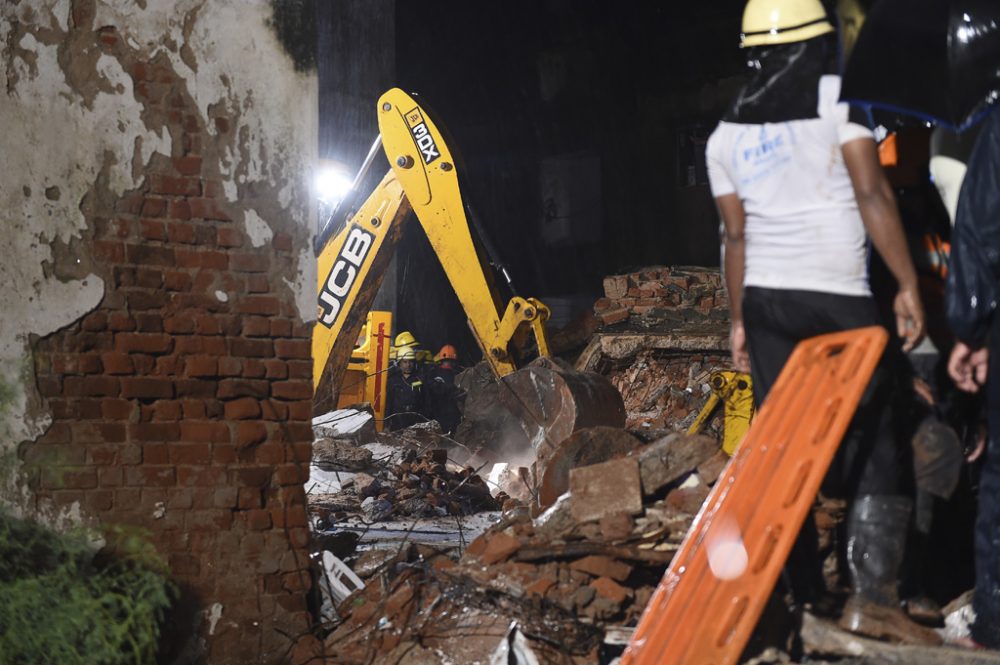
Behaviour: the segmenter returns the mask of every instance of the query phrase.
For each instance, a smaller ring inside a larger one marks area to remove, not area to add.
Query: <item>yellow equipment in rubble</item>
[[[712,373],[709,383],[712,389],[712,393],[697,417],[688,430],[687,434],[695,434],[701,431],[719,403],[723,403],[724,417],[723,450],[730,455],[734,453],[746,434],[754,413],[754,406],[752,390],[752,381],[750,375],[734,371],[719,371]]]
[[[412,207],[465,312],[470,326],[491,367],[499,377],[514,372],[532,334],[540,356],[550,355],[544,325],[550,310],[537,299],[513,297],[502,307],[472,236],[460,192],[455,162],[436,125],[417,101],[400,89],[391,89],[378,100],[378,120],[381,134],[365,163],[369,165],[381,141],[392,168],[344,227],[321,249],[318,259],[318,321],[312,339],[315,393],[320,400],[331,398],[335,386],[340,386],[351,352],[400,236],[405,219]]]
[[[376,430],[382,431],[385,417],[387,373],[390,361],[392,312],[374,311],[368,314],[367,319],[360,336],[358,345],[354,347],[341,385],[338,391],[337,409],[365,402],[371,405],[374,415]]]

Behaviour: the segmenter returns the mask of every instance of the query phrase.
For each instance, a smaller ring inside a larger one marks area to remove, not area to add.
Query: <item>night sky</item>
[[[712,0],[708,2],[612,2],[597,0],[515,0],[503,2],[354,0],[340,3],[319,3],[320,154],[358,166],[377,131],[374,104],[381,91],[393,85],[417,94],[451,136],[451,150],[458,155],[464,199],[477,213],[502,262],[510,268],[519,295],[549,299],[559,324],[588,307],[602,294],[602,276],[653,264],[718,265],[717,218],[704,171],[704,143],[746,75],[745,59],[738,46],[743,0]],[[465,330],[464,316],[417,223],[410,224],[397,257],[397,330],[410,328],[434,350],[447,340],[458,344],[463,356],[475,358],[476,346]],[[375,169],[379,178],[388,164],[380,159]]]

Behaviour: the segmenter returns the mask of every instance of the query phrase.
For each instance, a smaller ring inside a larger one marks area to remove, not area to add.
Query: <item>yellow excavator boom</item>
[[[519,352],[533,335],[540,357],[550,354],[544,326],[550,312],[544,304],[533,298],[513,297],[501,312],[471,232],[458,183],[458,172],[453,157],[438,128],[414,98],[399,89],[390,89],[378,100],[378,118],[382,145],[392,168],[341,231],[322,248],[318,260],[318,319],[313,336],[314,386],[318,401],[332,400],[335,385],[339,386],[352,351],[394,250],[409,210],[413,210],[464,309],[471,329],[488,362],[499,377],[516,371]]]

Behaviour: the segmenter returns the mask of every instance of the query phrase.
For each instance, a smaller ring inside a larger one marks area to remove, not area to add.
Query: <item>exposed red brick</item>
[[[256,447],[254,451],[254,460],[259,463],[275,466],[282,464],[285,460],[285,448],[284,444],[273,442],[265,442]],[[277,482],[281,483],[280,478]],[[276,473],[276,479],[279,475]]]
[[[218,398],[223,400],[241,397],[253,397],[258,399],[262,399],[269,396],[271,385],[269,382],[261,380],[235,379],[226,379],[220,381],[217,393]]]
[[[170,199],[168,206],[167,216],[172,219],[183,220],[189,220],[191,215],[190,206],[186,199]]]
[[[127,312],[111,312],[108,318],[108,329],[115,332],[127,331],[131,331],[135,329],[135,322]]]
[[[125,260],[125,247],[123,243],[117,241],[103,240],[97,240],[92,243],[92,255],[99,262],[120,263]]]
[[[180,424],[180,437],[182,441],[199,442],[228,442],[230,439],[229,425],[224,422],[212,421],[182,421]]]
[[[306,323],[301,323],[293,324],[292,337],[298,338],[309,339],[312,337],[314,322],[310,322]]]
[[[187,356],[184,360],[184,375],[190,377],[214,377],[219,375],[218,366],[218,358],[214,356],[200,355]]]
[[[300,485],[310,478],[308,471],[298,464],[283,464],[274,470],[274,481],[280,485]]]
[[[82,330],[94,332],[100,332],[107,329],[108,321],[107,313],[102,311],[89,313],[81,322]]]
[[[119,395],[120,385],[118,379],[110,376],[67,376],[63,383],[63,393],[68,396],[115,396]]]
[[[191,288],[192,278],[188,273],[177,271],[169,271],[164,274],[164,288],[171,291],[189,291]]]
[[[279,299],[273,296],[252,295],[242,297],[236,305],[235,311],[246,314],[256,314],[270,316],[275,316],[279,314],[281,304]]]
[[[272,240],[272,247],[278,251],[288,252],[292,251],[293,244],[292,243],[292,239],[290,235],[283,233],[276,233]]]
[[[170,335],[164,334],[120,333],[115,336],[115,349],[122,352],[135,352],[153,354],[169,353],[173,349],[174,339]]]
[[[195,242],[196,244],[208,247],[216,247],[216,233],[214,225],[208,224],[200,224],[195,226]]]
[[[249,274],[247,277],[247,287],[248,293],[254,294],[261,293],[270,293],[270,284],[267,276],[259,274]]]
[[[202,161],[201,157],[197,155],[187,155],[183,157],[174,157],[173,162],[174,166],[180,174],[188,176],[198,175],[201,171]]]
[[[193,198],[189,200],[192,218],[199,218],[207,220],[224,221],[231,221],[231,217],[223,208],[218,199],[204,198]]]
[[[201,443],[176,443],[169,446],[170,462],[174,464],[207,465],[211,463],[211,447],[209,443],[199,442]]]
[[[209,487],[213,488],[227,484],[227,474],[225,469],[220,467],[188,466],[180,466],[177,470],[177,481],[178,485],[186,487]]]
[[[182,244],[192,244],[196,241],[195,228],[191,224],[180,222],[169,222],[166,227],[167,237],[172,242]]]
[[[242,362],[240,358],[226,357],[220,357],[218,360],[219,376],[231,377],[240,376],[242,371]]]
[[[270,529],[272,525],[271,516],[269,510],[257,509],[246,512],[246,519],[247,527],[252,530],[263,530]]]
[[[244,336],[256,337],[255,336],[270,336],[270,319],[258,316],[248,316],[243,318],[241,334]]]
[[[149,177],[150,189],[151,193],[181,196],[194,197],[201,195],[201,182],[198,178],[176,177],[154,174]]]
[[[307,379],[312,380],[312,365],[311,361],[301,360],[287,360],[288,372],[288,377],[291,379]]]
[[[263,363],[265,370],[265,377],[268,379],[284,379],[288,378],[288,365],[286,361],[276,359],[264,360]]]
[[[306,381],[280,381],[272,383],[272,393],[275,398],[289,400],[300,400],[311,399],[313,395],[312,384]]]
[[[184,398],[214,398],[217,387],[217,382],[212,380],[196,379],[182,379],[173,381],[176,388],[177,396]]]
[[[621,308],[619,309],[609,310],[600,313],[601,321],[606,325],[612,325],[627,320],[630,313],[628,308]]]
[[[243,420],[257,418],[261,417],[261,405],[257,400],[250,398],[242,398],[226,403],[225,408],[225,416],[227,420]]]
[[[174,422],[141,422],[128,425],[129,436],[132,440],[144,442],[177,441],[180,435],[180,427],[178,423]]]
[[[143,312],[135,315],[136,324],[138,332],[153,333],[163,333],[163,321],[162,317],[159,313]]]
[[[237,462],[237,449],[235,445],[219,443],[213,444],[212,457],[212,464],[221,465],[228,465]]]
[[[217,228],[217,243],[219,247],[236,248],[242,247],[244,243],[244,233],[235,227],[226,226]]]
[[[144,265],[173,266],[175,263],[174,251],[172,247],[147,244],[127,244],[125,248],[128,261],[138,265]]]
[[[166,293],[158,291],[140,290],[129,290],[125,291],[129,308],[133,310],[147,310],[160,309],[167,305],[169,299]]]
[[[267,254],[237,253],[230,254],[230,268],[236,272],[255,273],[263,273],[268,271],[271,265],[269,256]]]
[[[155,289],[161,288],[163,284],[163,272],[159,270],[147,269],[138,269],[136,272],[136,285],[141,287]]]
[[[261,443],[267,439],[267,429],[264,423],[260,422],[240,422],[236,428],[236,437],[235,441],[238,448],[242,449],[256,445]]]
[[[286,421],[288,418],[288,406],[283,402],[272,400],[263,400],[260,404],[262,413],[260,418],[270,421]]]
[[[266,372],[264,361],[257,359],[249,358],[244,361],[242,375],[246,378],[265,378]]]
[[[290,337],[292,333],[292,322],[287,319],[270,319],[270,335],[273,337]]]
[[[140,214],[144,217],[162,217],[167,209],[167,203],[165,199],[156,197],[146,197],[143,201]]]
[[[277,357],[287,359],[307,359],[311,357],[311,342],[303,340],[290,340],[280,339],[274,341],[274,349]]]
[[[166,400],[159,400],[152,405],[152,420],[160,422],[173,422],[179,420],[183,414],[180,401]]]
[[[304,400],[302,401],[292,402],[288,404],[288,417],[293,420],[311,421],[312,417],[312,408],[313,410],[312,400]]]
[[[121,396],[127,398],[151,399],[162,398],[173,398],[174,386],[173,382],[165,378],[127,377],[121,379]]]
[[[231,338],[229,341],[229,351],[231,355],[239,357],[273,357],[276,344],[280,343],[280,340],[276,343],[268,339],[255,339]]]
[[[126,420],[130,418],[134,410],[134,403],[125,399],[106,398],[101,401],[101,417],[110,420]]]

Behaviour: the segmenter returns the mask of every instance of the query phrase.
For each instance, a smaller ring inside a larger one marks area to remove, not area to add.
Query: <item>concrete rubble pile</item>
[[[576,369],[598,373],[609,379],[622,395],[626,413],[626,427],[650,440],[671,431],[686,429],[694,420],[712,391],[708,382],[712,372],[730,369],[728,334],[729,312],[721,275],[717,268],[652,266],[629,273],[606,277],[604,281],[605,296],[595,301],[594,312],[602,324],[595,332],[575,363]],[[721,420],[710,423],[710,432],[718,436]]]
[[[432,421],[393,433],[376,433],[373,428],[355,430],[346,438],[318,438],[314,443],[314,477],[332,474],[334,480],[325,487],[315,487],[309,492],[311,511],[322,524],[332,523],[351,514],[361,516],[371,523],[402,517],[444,517],[500,510],[507,497],[502,495],[495,498],[475,467],[457,465],[449,456],[449,448],[439,447],[450,442],[441,432],[437,423]],[[323,432],[321,424],[316,431]]]
[[[627,274],[607,276],[604,280],[605,296],[594,304],[594,312],[606,327],[627,321],[630,327],[640,329],[672,328],[679,324],[693,324],[709,322],[728,322],[728,305],[719,269],[695,267],[670,267],[654,266]]]
[[[675,434],[649,444],[606,444],[607,459],[586,458],[584,467],[563,462],[566,490],[547,506],[537,496],[530,507],[511,504],[498,523],[467,545],[457,562],[439,549],[421,545],[402,546],[376,570],[367,570],[366,587],[341,603],[326,642],[326,656],[339,663],[397,662],[392,657],[408,654],[402,662],[488,662],[515,626],[538,662],[605,662],[622,649],[629,632],[615,627],[633,626],[727,459],[712,437]],[[613,427],[578,431],[568,442],[584,440],[592,446],[612,438]]]

